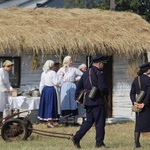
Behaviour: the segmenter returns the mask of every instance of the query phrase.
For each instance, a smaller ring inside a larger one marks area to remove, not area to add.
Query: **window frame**
[[[12,87],[15,88],[20,88],[21,78],[21,57],[19,56],[11,57],[13,56],[0,56],[0,62],[2,62],[2,65],[5,60],[10,60],[10,61],[14,60],[15,61],[13,62],[18,61],[16,62],[17,64],[16,68],[17,67],[17,73],[18,77],[17,81],[17,85],[13,85],[11,82],[11,79],[10,82]],[[11,74],[9,72],[9,80],[11,78]],[[14,66],[15,67],[15,63]],[[15,68],[14,71],[15,70],[16,70]]]

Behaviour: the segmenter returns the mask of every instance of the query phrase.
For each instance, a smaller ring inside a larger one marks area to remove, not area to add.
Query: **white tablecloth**
[[[14,108],[15,109],[30,110],[40,109],[39,108],[40,97],[31,97],[19,96],[17,97],[8,97],[8,102],[10,109]]]

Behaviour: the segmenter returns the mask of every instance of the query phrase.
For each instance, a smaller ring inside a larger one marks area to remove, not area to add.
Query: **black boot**
[[[143,147],[139,144],[141,143],[135,143],[135,148],[140,148]]]
[[[140,133],[136,132],[134,133],[135,143],[135,148],[139,148],[143,146],[140,145],[139,138],[140,140]]]
[[[105,144],[104,145],[104,141],[103,143],[99,145],[95,144],[97,145],[94,147],[99,148],[107,148]]]
[[[80,142],[81,141],[76,140],[74,136],[73,135],[72,139],[71,139],[75,147],[79,149],[80,147],[81,149]]]

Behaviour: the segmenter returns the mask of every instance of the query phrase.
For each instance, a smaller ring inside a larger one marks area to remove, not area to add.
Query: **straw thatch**
[[[0,9],[0,52],[7,53],[8,51],[15,52],[19,54],[23,51],[27,52],[31,51],[44,54],[47,53],[52,54],[56,53],[59,54],[65,52],[65,53],[74,54],[82,53],[87,54],[94,54],[98,52],[105,54],[111,54],[113,53],[130,55],[139,54],[145,51],[150,51],[150,24],[148,23],[139,16],[135,14],[124,12],[120,12],[104,11],[97,9],[57,9],[45,8],[33,10],[34,9],[24,9],[15,8],[11,9]]]

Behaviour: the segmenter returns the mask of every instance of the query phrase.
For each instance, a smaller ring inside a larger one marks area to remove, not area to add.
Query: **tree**
[[[84,8],[85,6],[84,7],[84,2],[81,0],[66,0],[65,5],[64,7],[66,8],[70,7],[68,8]]]
[[[150,21],[150,0],[116,0],[116,6],[115,10],[118,11],[128,11],[139,14],[140,15],[145,19],[148,21]]]
[[[150,0],[115,0],[116,5],[115,10],[118,11],[127,11],[132,12],[138,14],[148,21],[150,21]],[[110,0],[102,0],[101,5],[100,3],[100,8],[103,9],[109,9],[109,7],[107,7],[111,4],[109,4]]]
[[[66,0],[65,7],[66,8],[89,8],[87,9],[95,8],[99,8],[99,4],[97,0]]]
[[[115,0],[116,5],[115,10],[118,11],[129,11],[140,15],[145,19],[148,21],[150,21],[150,0]],[[78,8],[98,8],[106,10],[109,10],[110,8],[110,0],[66,0],[66,4],[65,7]]]

